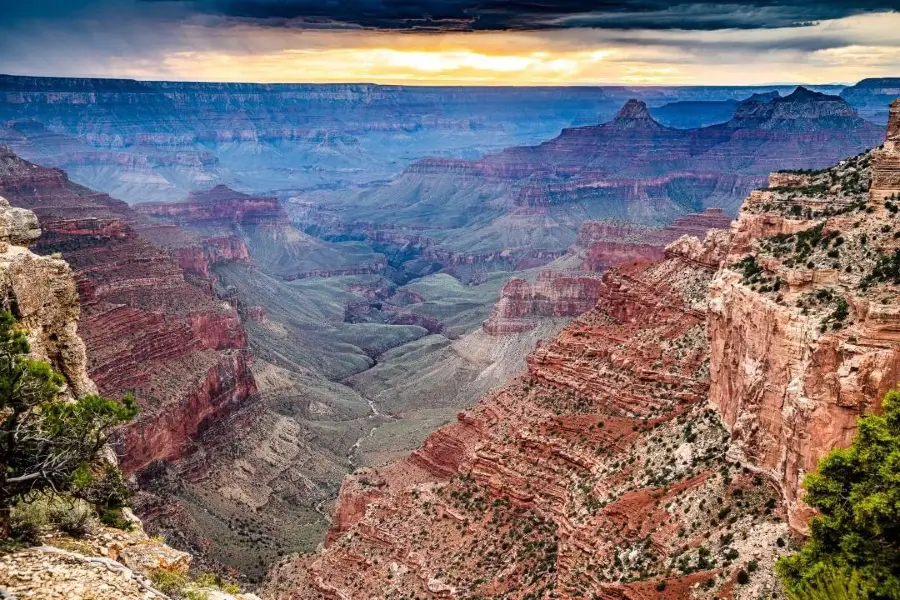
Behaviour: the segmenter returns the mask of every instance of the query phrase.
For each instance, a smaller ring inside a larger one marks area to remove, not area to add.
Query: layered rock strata
[[[802,501],[801,482],[822,455],[834,447],[847,445],[855,434],[858,416],[879,409],[879,400],[900,378],[900,312],[897,308],[898,280],[889,267],[900,248],[893,217],[898,208],[889,201],[900,187],[898,134],[900,102],[893,103],[885,146],[825,170],[793,176],[776,175],[769,189],[751,194],[733,227],[734,242],[710,292],[711,402],[721,415],[745,461],[778,483],[793,527],[802,531],[811,512]]]
[[[707,405],[706,294],[722,253],[715,247],[728,241],[722,232],[701,242],[674,244],[663,262],[634,264],[607,271],[600,282],[600,301],[553,340],[538,347],[528,360],[528,373],[458,415],[457,422],[436,431],[408,458],[385,468],[364,471],[344,481],[325,550],[317,555],[287,560],[274,571],[263,593],[277,599],[397,598],[547,597],[618,599],[756,597],[777,589],[769,568],[788,527],[779,518],[772,487],[728,459],[729,437]],[[735,590],[736,573],[752,560],[758,563],[742,593]]]
[[[552,270],[542,271],[533,283],[521,278],[511,279],[501,291],[501,298],[493,308],[490,316],[483,324],[483,329],[493,335],[516,333],[533,329],[538,317],[554,317],[578,316],[593,307],[600,297],[601,289],[599,274],[609,268],[636,262],[654,262],[664,259],[666,245],[685,235],[703,237],[710,230],[728,228],[730,220],[720,208],[710,208],[703,212],[681,217],[665,228],[651,228],[624,222],[590,221],[582,224],[576,244],[567,252],[581,260],[580,270],[575,272]]]
[[[15,205],[33,210],[40,218],[44,233],[33,247],[40,254],[60,253],[72,266],[82,307],[81,330],[89,354],[88,372],[103,394],[114,397],[133,390],[142,409],[136,422],[125,429],[121,439],[122,467],[131,473],[155,461],[179,457],[205,421],[221,417],[251,397],[256,387],[248,368],[246,337],[236,310],[212,296],[208,284],[193,285],[170,253],[139,234],[146,224],[123,203],[70,182],[63,172],[27,163],[5,149],[0,151],[0,191]]]
[[[344,481],[326,548],[317,555],[287,560],[274,571],[265,591],[276,598],[342,598],[424,596],[430,599],[481,596],[627,599],[778,597],[780,586],[772,574],[774,560],[789,549],[788,533],[802,531],[810,514],[799,491],[802,478],[829,449],[850,443],[860,414],[879,410],[879,398],[900,380],[900,274],[900,236],[894,232],[893,167],[897,149],[890,138],[884,147],[820,171],[775,174],[769,188],[752,193],[730,231],[711,231],[704,242],[684,236],[667,247],[663,262],[622,265],[604,273],[597,306],[577,319],[557,338],[538,347],[528,360],[528,374],[489,396],[433,435],[407,459],[383,469],[366,470]],[[780,106],[780,119],[797,116]],[[887,131],[895,137],[897,112]]]
[[[665,246],[685,235],[703,238],[710,229],[727,229],[732,221],[721,208],[709,208],[701,213],[692,213],[674,220],[672,224],[660,229],[636,227],[632,225],[621,225],[598,222],[587,222],[582,226],[574,250],[583,249],[585,254],[581,268],[586,271],[601,272],[605,269],[636,260],[657,261],[663,258]]]
[[[192,557],[146,536],[139,521],[133,519],[130,532],[97,526],[87,537],[76,541],[58,531],[44,536],[42,546],[7,552],[0,559],[0,596],[47,600],[89,597],[106,600],[144,600],[151,598],[166,600],[167,596],[154,588],[147,576],[158,570],[181,573],[187,571]],[[22,326],[27,328],[31,355],[48,363],[65,378],[66,385],[62,392],[63,399],[71,399],[98,392],[88,374],[85,345],[78,333],[80,310],[75,274],[66,261],[56,257],[41,256],[30,251],[27,245],[36,241],[41,234],[37,218],[33,211],[11,207],[5,198],[0,197],[0,290],[4,309],[12,312]],[[223,594],[222,600],[253,600],[256,596]]]
[[[598,276],[571,275],[557,271],[542,271],[533,284],[522,278],[514,278],[505,284],[502,290],[500,299],[483,325],[484,330],[493,335],[513,333],[530,330],[536,326],[533,317],[549,317],[576,316],[585,312],[594,306],[598,300],[602,282]]]

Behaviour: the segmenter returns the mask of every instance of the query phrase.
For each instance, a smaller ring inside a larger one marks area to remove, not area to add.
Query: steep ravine
[[[40,545],[21,549],[4,540],[4,551],[0,557],[0,598],[40,600],[90,598],[94,600],[167,600],[168,596],[155,589],[149,577],[158,569],[173,574],[185,574],[193,557],[146,535],[139,521],[126,510],[125,515],[131,522],[128,532],[95,524],[77,540],[62,531],[42,531]],[[0,197],[0,291],[4,309],[12,312],[20,325],[27,328],[31,355],[48,363],[66,378],[60,402],[98,392],[89,375],[86,349],[78,331],[81,312],[75,271],[61,258],[35,254],[28,248],[42,233],[33,211],[11,207],[5,198]],[[228,594],[208,590],[219,600],[259,600],[252,594]],[[110,451],[105,459],[114,460],[114,454]]]
[[[410,456],[384,468],[366,469],[344,480],[325,548],[318,554],[291,558],[272,571],[262,593],[276,599],[556,597],[613,600],[783,597],[772,570],[775,559],[789,550],[811,514],[798,493],[800,481],[823,453],[852,439],[856,416],[878,408],[878,398],[900,380],[900,289],[892,266],[900,254],[900,235],[895,234],[896,197],[900,192],[900,103],[893,103],[885,146],[818,172],[773,174],[768,188],[751,194],[729,232],[711,232],[703,242],[686,236],[667,247],[663,262],[623,265],[603,274],[597,305],[529,356],[527,373],[488,395],[431,436]]]

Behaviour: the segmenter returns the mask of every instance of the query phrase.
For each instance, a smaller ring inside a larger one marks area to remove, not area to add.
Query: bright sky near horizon
[[[391,84],[557,85],[608,84],[741,84],[854,82],[866,77],[900,76],[900,14],[891,0],[837,0],[809,3],[799,0],[731,0],[676,2],[657,0],[600,1],[562,0],[547,4],[513,0],[472,1],[390,0],[34,0],[12,6],[0,16],[0,73],[216,81],[289,82],[369,82]]]

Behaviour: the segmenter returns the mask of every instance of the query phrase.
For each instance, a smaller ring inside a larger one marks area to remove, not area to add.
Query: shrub
[[[827,567],[821,570],[814,578],[799,585],[794,589],[788,590],[788,597],[792,600],[867,600],[869,596],[861,586],[859,573],[854,571],[849,574],[844,570]]]
[[[91,532],[94,527],[95,521],[94,511],[89,504],[79,499],[71,498],[53,497],[48,505],[47,513],[49,524],[75,538],[82,537]]]
[[[820,461],[817,471],[809,475],[804,482],[807,502],[820,512],[810,523],[810,537],[799,553],[783,558],[777,563],[777,571],[789,594],[806,593],[829,581],[851,576],[873,600],[900,599],[900,391],[892,390],[883,399],[883,415],[867,415],[859,419],[857,435],[849,448],[833,450]]]
[[[151,582],[156,589],[166,595],[181,595],[184,589],[188,585],[189,580],[183,573],[164,569],[158,569],[150,572],[150,578]]]
[[[26,332],[19,327],[10,312],[0,312],[0,413],[6,415],[0,424],[0,537],[8,537],[12,507],[22,499],[32,499],[37,495],[50,491],[75,495],[93,486],[97,462],[113,428],[134,417],[138,409],[133,398],[128,396],[120,403],[91,394],[72,402],[60,402],[57,398],[65,383],[65,379],[46,363],[30,359]]]
[[[900,284],[900,249],[896,249],[891,255],[882,255],[877,258],[876,263],[871,273],[862,282],[864,288],[876,282],[887,282],[896,284]]]

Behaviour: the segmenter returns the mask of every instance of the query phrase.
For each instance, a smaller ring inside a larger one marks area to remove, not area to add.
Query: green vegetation
[[[789,600],[864,600],[868,597],[861,587],[859,575],[856,571],[849,575],[843,570],[831,567],[826,567],[812,581],[803,583],[794,590],[788,591]]]
[[[885,282],[896,284],[900,284],[900,249],[895,249],[894,252],[888,255],[881,255],[876,259],[876,263],[871,273],[864,278],[862,285],[865,289],[874,283]]]
[[[811,600],[821,598],[866,598],[870,600],[900,600],[900,390],[888,392],[883,402],[884,415],[866,415],[859,420],[858,434],[849,448],[833,450],[820,461],[818,470],[805,479],[806,501],[821,513],[810,522],[810,538],[800,552],[779,561],[777,571],[791,597]],[[831,588],[842,588],[847,595],[828,595]]]
[[[781,289],[782,283],[781,279],[777,277],[768,277],[763,268],[757,261],[756,257],[752,255],[748,255],[730,267],[740,272],[742,276],[742,284],[748,285],[753,289],[762,292],[767,292],[772,291],[777,292]]]
[[[778,173],[783,174],[808,175],[816,175],[821,174],[827,171],[827,169],[787,169],[775,171]]]
[[[157,569],[150,574],[150,579],[156,589],[171,597],[186,600],[208,600],[210,591],[220,591],[231,594],[240,593],[240,588],[236,585],[221,579],[218,575],[211,573],[203,573],[192,579],[185,573],[163,569]]]
[[[124,501],[124,482],[117,470],[111,467],[98,466],[100,455],[113,428],[133,418],[138,410],[135,400],[130,396],[119,402],[92,395],[70,402],[59,401],[58,397],[65,384],[64,378],[46,363],[30,359],[26,332],[18,327],[11,313],[0,311],[0,444],[0,539],[10,536],[11,512],[14,505],[22,500],[31,501],[44,494],[66,494],[98,506],[101,514],[112,520]]]

